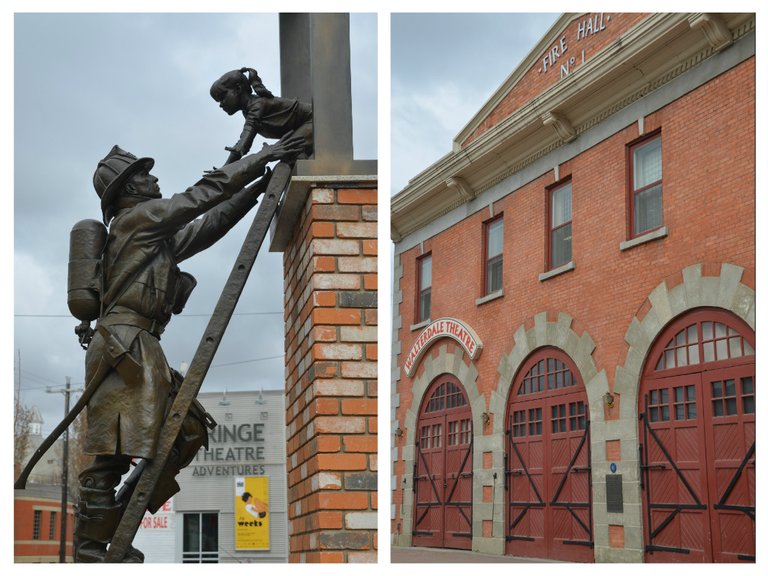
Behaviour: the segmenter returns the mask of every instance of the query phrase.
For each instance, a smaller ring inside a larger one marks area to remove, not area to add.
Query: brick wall
[[[18,494],[24,491],[19,490],[16,494],[14,500],[14,563],[59,563],[61,528],[60,501],[53,499]],[[67,507],[66,553],[68,562],[72,562],[72,547],[74,520],[74,512],[71,502]],[[38,538],[34,538],[34,512],[40,510],[41,518]],[[55,513],[53,538],[50,537],[51,513]]]
[[[286,408],[290,562],[376,562],[377,541],[377,190],[373,188],[311,188],[299,224],[284,254],[286,341]]]
[[[573,318],[572,329],[577,335],[587,331],[596,344],[593,357],[598,370],[605,370],[611,389],[616,368],[624,363],[629,345],[623,340],[633,317],[649,306],[647,295],[664,280],[669,289],[682,282],[682,269],[703,262],[702,275],[715,277],[724,261],[744,268],[742,283],[755,288],[755,61],[754,57],[644,118],[644,133],[661,128],[663,155],[663,213],[669,236],[621,252],[618,245],[628,239],[627,223],[626,146],[640,135],[636,122],[558,167],[561,179],[571,176],[573,187],[573,261],[576,269],[541,282],[537,277],[546,270],[546,187],[554,183],[553,170],[494,203],[494,214],[504,213],[503,296],[479,306],[483,222],[490,217],[490,209],[482,210],[400,255],[402,300],[398,310],[401,317],[399,367],[421,331],[408,329],[415,321],[416,258],[423,252],[432,252],[432,319],[449,316],[461,319],[475,329],[484,344],[482,356],[474,363],[479,371],[478,388],[488,403],[498,383],[499,360],[515,345],[512,331],[521,325],[532,328],[535,314],[546,311],[551,322],[563,311]],[[413,402],[411,386],[419,371],[410,380],[401,370],[397,390],[400,401],[396,416],[400,423]],[[402,481],[401,470],[395,465],[397,483]],[[400,521],[399,509],[392,528]]]

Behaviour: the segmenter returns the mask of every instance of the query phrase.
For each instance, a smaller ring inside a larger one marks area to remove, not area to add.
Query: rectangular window
[[[520,410],[513,413],[512,433],[513,437],[521,437],[526,436],[526,426],[527,422],[526,415],[526,410]]]
[[[723,381],[715,381],[711,383],[713,414],[716,417],[737,415],[737,404],[736,385],[734,379],[728,379]]]
[[[219,559],[218,538],[218,513],[188,513],[183,515],[183,550],[182,563],[218,563]]]
[[[49,536],[49,540],[55,540],[56,523],[56,519],[57,515],[55,511],[50,512]]]
[[[566,423],[566,405],[564,404],[551,406],[551,412],[552,432],[554,433],[567,432]]]
[[[543,409],[539,407],[539,408],[528,409],[529,431],[529,436],[534,436],[542,434],[542,415]]]
[[[660,134],[650,139],[630,147],[630,181],[631,191],[630,208],[632,229],[631,236],[635,237],[663,226],[662,201],[662,144]]]
[[[755,407],[754,384],[752,376],[749,377],[745,377],[741,379],[742,391],[743,413],[746,414],[755,414]]]
[[[664,421],[670,421],[669,402],[669,390],[665,388],[650,391],[649,412],[649,418],[651,422]]]
[[[40,510],[34,510],[33,515],[33,540],[39,540],[41,535],[42,511]]]
[[[425,321],[430,319],[431,311],[431,296],[432,274],[432,262],[431,253],[422,257],[417,260],[418,278],[417,323]]]
[[[674,387],[674,407],[676,420],[689,420],[696,419],[697,410],[696,409],[695,386],[693,385]]]
[[[500,216],[484,225],[484,242],[485,246],[484,271],[484,285],[485,295],[491,294],[502,289],[503,251],[503,220]]]
[[[569,263],[572,259],[571,241],[572,237],[572,186],[570,181],[549,191],[549,269],[554,269]]]

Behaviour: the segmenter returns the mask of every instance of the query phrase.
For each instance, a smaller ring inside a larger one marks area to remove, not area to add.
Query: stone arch
[[[497,387],[491,396],[489,411],[497,416],[493,423],[493,434],[504,435],[504,417],[508,398],[515,375],[526,358],[535,350],[544,346],[552,346],[560,349],[568,355],[576,365],[586,388],[590,407],[590,419],[594,421],[603,418],[600,399],[608,390],[608,382],[604,370],[598,371],[592,356],[596,344],[586,331],[579,336],[571,327],[573,319],[567,314],[560,312],[555,323],[547,320],[547,312],[541,312],[534,317],[534,326],[527,330],[523,324],[514,333],[515,344],[509,354],[502,357],[498,368],[499,378]]]
[[[632,319],[624,338],[628,347],[624,363],[616,367],[614,382],[614,391],[621,399],[621,431],[616,435],[622,444],[622,456],[628,464],[632,463],[632,470],[625,478],[624,492],[625,500],[625,547],[637,552],[628,561],[643,562],[643,521],[637,450],[639,444],[637,410],[638,397],[645,360],[655,341],[669,323],[682,314],[701,307],[719,308],[730,312],[743,320],[754,330],[756,319],[756,301],[755,290],[744,282],[745,268],[728,263],[697,263],[682,270],[682,281],[670,287],[670,279],[662,281],[649,295]],[[596,560],[600,561],[599,552],[596,548]]]
[[[437,355],[431,352],[424,356],[419,369],[412,383],[413,398],[404,418],[405,443],[402,449],[404,491],[401,540],[399,545],[410,546],[412,541],[413,505],[413,474],[415,453],[416,431],[419,411],[426,393],[434,379],[442,374],[452,374],[462,385],[467,395],[472,415],[473,436],[476,441],[483,426],[482,415],[485,410],[485,398],[480,393],[477,386],[478,370],[472,361],[467,358],[464,350],[457,346],[453,346],[451,351],[446,343],[439,342],[434,345],[437,349]],[[482,466],[481,453],[476,448],[473,453],[473,472]],[[477,533],[475,518],[476,514],[473,510],[473,535]],[[473,496],[476,496],[477,489],[473,486]],[[474,497],[475,503],[481,499]]]
[[[585,331],[580,336],[572,328],[573,318],[564,312],[559,313],[555,322],[549,321],[547,311],[534,315],[534,326],[528,330],[523,324],[514,333],[515,343],[509,354],[502,356],[498,368],[499,377],[497,386],[491,394],[488,411],[493,414],[492,451],[492,469],[484,470],[490,478],[495,473],[498,478],[504,478],[504,423],[509,394],[518,370],[532,352],[545,346],[551,346],[562,350],[576,365],[587,393],[591,425],[591,440],[593,459],[597,442],[602,442],[603,436],[600,431],[604,420],[602,397],[609,389],[605,370],[598,370],[592,355],[595,349],[594,339]],[[493,510],[493,534],[505,535],[505,513],[504,490],[496,490],[493,506],[488,511]],[[493,552],[504,554],[504,538],[497,538]],[[597,493],[593,498],[593,507],[597,508]]]
[[[614,391],[623,396],[629,413],[635,413],[639,383],[645,359],[655,339],[674,318],[688,311],[701,307],[720,308],[731,312],[743,320],[754,330],[756,317],[755,313],[756,303],[755,290],[742,282],[744,268],[728,263],[720,263],[718,275],[705,276],[701,273],[705,267],[710,269],[714,266],[700,263],[685,268],[682,272],[683,281],[670,289],[665,279],[649,295],[645,303],[631,321],[625,337],[628,348],[624,364],[616,368]]]

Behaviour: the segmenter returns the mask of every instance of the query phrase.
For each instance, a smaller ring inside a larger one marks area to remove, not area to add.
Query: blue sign
[[[617,467],[615,463],[611,463],[610,466],[611,473],[615,473],[617,469]]]

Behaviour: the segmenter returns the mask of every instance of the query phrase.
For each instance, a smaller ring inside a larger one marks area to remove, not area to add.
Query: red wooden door
[[[650,352],[644,373],[640,398],[641,460],[646,562],[722,562],[755,561],[755,379],[754,334],[746,324],[726,312],[703,308],[678,319],[664,331]]]
[[[507,508],[506,553],[511,555],[577,561],[593,561],[590,448],[588,410],[585,390],[578,377],[578,373],[570,359],[557,348],[544,348],[533,354],[523,365],[512,389],[507,412],[507,444],[505,458],[505,486],[507,493]]]
[[[712,450],[707,462],[711,508],[710,517],[714,560],[720,562],[734,562],[755,559],[755,496],[756,492],[755,475],[755,442],[754,365],[742,365],[723,370],[709,372],[704,375],[704,393],[711,422],[706,428],[707,446]]]
[[[414,478],[414,515],[412,536],[414,546],[421,546],[471,549],[472,537],[472,435],[471,412],[466,395],[460,383],[450,376],[444,375],[435,380],[426,395],[419,415]]]
[[[669,561],[677,557],[684,557],[686,562],[711,561],[711,555],[705,544],[710,538],[707,518],[706,493],[705,447],[703,428],[699,426],[701,401],[700,376],[696,374],[655,380],[647,386],[643,400],[644,409],[641,415],[641,438],[645,479],[645,509],[647,530],[646,549],[648,560]]]

